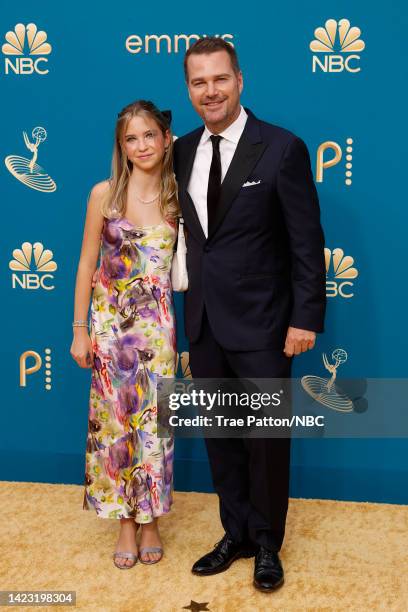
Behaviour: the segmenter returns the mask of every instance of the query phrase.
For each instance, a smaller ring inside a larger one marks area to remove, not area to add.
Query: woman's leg
[[[138,550],[136,542],[136,534],[139,526],[133,518],[128,518],[124,519],[120,519],[120,531],[115,552],[130,552],[138,555]],[[128,566],[133,565],[133,560],[117,557],[116,562],[117,564],[122,566],[126,565]]]
[[[162,547],[162,544],[158,528],[158,519],[156,518],[151,522],[142,524],[141,528],[141,532],[140,549],[147,547]],[[143,561],[155,561],[160,559],[162,553],[156,552],[148,552],[140,554]]]

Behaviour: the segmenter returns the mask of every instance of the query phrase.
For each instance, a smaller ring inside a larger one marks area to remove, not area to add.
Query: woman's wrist
[[[88,319],[74,319],[72,323],[73,326],[88,326]]]
[[[74,337],[75,336],[88,335],[89,330],[88,329],[88,325],[72,325]]]

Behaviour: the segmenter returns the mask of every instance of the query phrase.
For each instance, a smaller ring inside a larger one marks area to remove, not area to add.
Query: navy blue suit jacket
[[[302,140],[289,131],[259,120],[247,109],[248,119],[221,188],[221,196],[214,225],[207,239],[204,234],[193,202],[187,190],[197,147],[204,128],[200,128],[176,140],[174,145],[176,175],[179,187],[179,197],[187,232],[187,265],[189,280],[189,288],[185,295],[185,332],[191,343],[199,338],[204,304],[215,339],[226,349],[241,351],[283,348],[288,326],[319,332],[323,332],[326,301],[325,282],[324,237],[320,222],[320,211],[307,148]],[[247,181],[258,183],[252,186],[242,187]]]

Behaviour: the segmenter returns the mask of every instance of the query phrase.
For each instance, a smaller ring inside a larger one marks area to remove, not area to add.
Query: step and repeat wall
[[[109,177],[115,119],[122,106],[139,98],[151,99],[161,108],[172,109],[174,134],[182,135],[201,124],[190,104],[183,76],[183,54],[199,36],[218,35],[236,47],[244,77],[243,103],[260,118],[292,130],[308,144],[319,197],[326,242],[328,308],[325,333],[319,335],[316,349],[295,359],[294,376],[330,377],[322,357],[335,367],[338,377],[406,377],[406,315],[405,238],[407,223],[405,180],[406,112],[400,83],[407,68],[403,65],[406,6],[402,1],[378,5],[369,2],[349,3],[342,8],[335,2],[254,3],[239,10],[234,2],[219,3],[215,9],[201,5],[162,2],[122,5],[103,0],[90,3],[10,3],[3,8],[0,33],[2,229],[1,260],[2,331],[1,480],[83,483],[90,372],[77,367],[69,353],[72,335],[74,285],[89,191],[95,183]],[[407,502],[408,444],[406,439],[293,440],[292,496]],[[212,490],[204,444],[199,440],[178,440],[176,452],[176,488],[183,490]],[[188,365],[188,345],[183,332],[183,299],[176,295],[180,371]]]

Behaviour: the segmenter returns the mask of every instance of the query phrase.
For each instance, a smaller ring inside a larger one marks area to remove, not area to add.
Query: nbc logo
[[[42,75],[48,74],[49,70],[46,66],[48,60],[45,56],[50,54],[52,50],[51,45],[47,42],[47,34],[43,31],[39,31],[34,23],[31,23],[26,26],[20,23],[15,26],[14,31],[8,31],[5,36],[6,42],[2,47],[3,55],[15,57],[5,57],[5,73],[8,74],[12,72],[21,75],[27,75],[35,73]],[[27,55],[31,57],[20,57]]]
[[[33,244],[26,242],[22,244],[21,249],[15,249],[13,252],[13,258],[9,263],[9,268],[13,271],[12,278],[12,286],[14,290],[18,286],[24,289],[37,289],[42,288],[46,290],[51,290],[55,288],[53,284],[49,284],[55,277],[49,273],[57,271],[57,265],[53,258],[53,254],[51,250],[45,249],[41,243],[37,242]]]
[[[352,73],[359,72],[361,69],[358,64],[361,57],[356,53],[363,51],[365,47],[364,41],[360,39],[361,31],[358,27],[351,27],[350,22],[346,19],[338,20],[330,19],[325,22],[325,27],[319,27],[314,31],[315,38],[310,44],[310,50],[314,53],[318,53],[319,55],[313,55],[312,64],[312,69],[314,73],[318,69],[324,72],[341,72],[345,70]]]
[[[358,275],[358,270],[354,267],[354,259],[350,256],[345,256],[343,249],[337,248],[331,250],[327,248],[324,249],[326,268],[326,277],[331,279],[326,281],[326,297],[337,297],[339,294],[342,298],[349,299],[355,295],[350,291],[353,287],[352,280],[356,279]]]
[[[45,348],[44,352],[45,354],[43,358],[41,356],[38,352],[31,350],[24,351],[20,356],[19,361],[20,387],[27,387],[27,376],[31,376],[40,370],[45,361],[44,374],[44,385],[46,390],[50,391],[52,387],[52,367],[51,348]],[[31,366],[27,363],[29,359],[34,361]]]
[[[353,138],[346,138],[346,146],[341,147],[337,142],[331,141],[326,141],[320,144],[317,150],[316,163],[316,182],[324,182],[324,171],[338,164],[343,159],[343,150],[345,153],[345,184],[349,187],[352,183],[352,171],[353,149]]]

